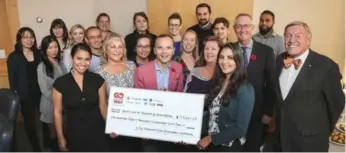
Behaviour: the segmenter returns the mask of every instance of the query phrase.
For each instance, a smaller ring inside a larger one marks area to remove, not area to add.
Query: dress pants
[[[37,116],[37,112],[39,109],[39,104],[38,106],[39,100],[39,99],[35,100],[21,100],[21,111],[24,121],[24,123],[26,134],[32,147],[34,152],[40,152],[41,150],[39,143],[38,135],[36,126]]]
[[[244,151],[249,152],[260,152],[260,148],[262,144],[263,140],[263,125],[261,119],[261,117],[252,117],[248,127],[246,138],[246,141],[244,145]]]

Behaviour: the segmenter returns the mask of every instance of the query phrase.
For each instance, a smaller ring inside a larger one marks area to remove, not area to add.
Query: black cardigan
[[[136,30],[132,33],[127,35],[125,38],[126,47],[127,51],[126,50],[127,54],[127,58],[130,60],[132,59],[136,56],[135,52],[136,42],[138,38],[139,34],[140,35]],[[153,49],[155,42],[157,36],[153,34],[148,31],[147,30],[147,34],[150,35],[152,40],[151,41],[151,49],[152,47],[151,55],[152,53],[151,57],[153,54]]]
[[[17,93],[18,93],[22,100],[29,98],[29,91],[28,82],[31,81],[27,79],[27,60],[21,50],[14,50],[8,57],[7,62],[8,76],[10,88]],[[41,55],[38,50],[34,50],[33,53],[36,66],[40,63],[41,59]]]

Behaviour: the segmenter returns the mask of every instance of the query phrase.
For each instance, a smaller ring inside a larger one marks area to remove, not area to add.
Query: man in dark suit
[[[311,32],[307,24],[299,21],[289,23],[286,27],[284,35],[285,39],[285,45],[287,52],[280,55],[277,59],[277,82],[278,99],[276,105],[276,135],[277,141],[281,149],[276,151],[293,152],[328,152],[329,146],[329,138],[340,115],[345,105],[345,96],[342,90],[341,83],[341,75],[337,64],[329,58],[319,54],[309,48],[311,43]]]
[[[243,13],[238,15],[235,20],[234,29],[236,34],[238,38],[238,45],[242,48],[244,61],[244,66],[247,67],[247,72],[249,80],[253,86],[255,91],[255,104],[252,115],[247,132],[246,141],[244,147],[245,151],[256,152],[260,152],[260,147],[262,143],[263,131],[263,124],[268,124],[270,121],[273,114],[274,102],[276,97],[275,86],[274,87],[275,79],[275,59],[272,47],[270,47],[257,42],[252,39],[252,33],[254,26],[252,23],[252,17],[248,14]]]

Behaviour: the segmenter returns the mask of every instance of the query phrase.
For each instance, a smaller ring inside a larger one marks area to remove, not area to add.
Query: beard
[[[261,35],[266,35],[273,30],[273,26],[266,28],[261,28],[260,26],[259,31]]]
[[[198,24],[203,26],[207,24],[208,24],[208,20],[206,19],[202,19],[198,21],[200,23]]]

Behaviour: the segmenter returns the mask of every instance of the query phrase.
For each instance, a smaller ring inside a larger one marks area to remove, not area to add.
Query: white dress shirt
[[[309,50],[307,50],[307,51],[298,57],[294,58],[295,60],[297,59],[301,59],[301,65],[297,70],[294,68],[294,64],[293,64],[288,68],[287,69],[284,67],[279,78],[280,83],[280,87],[283,100],[285,100],[290,90],[298,75],[305,62],[306,59],[309,53]]]

